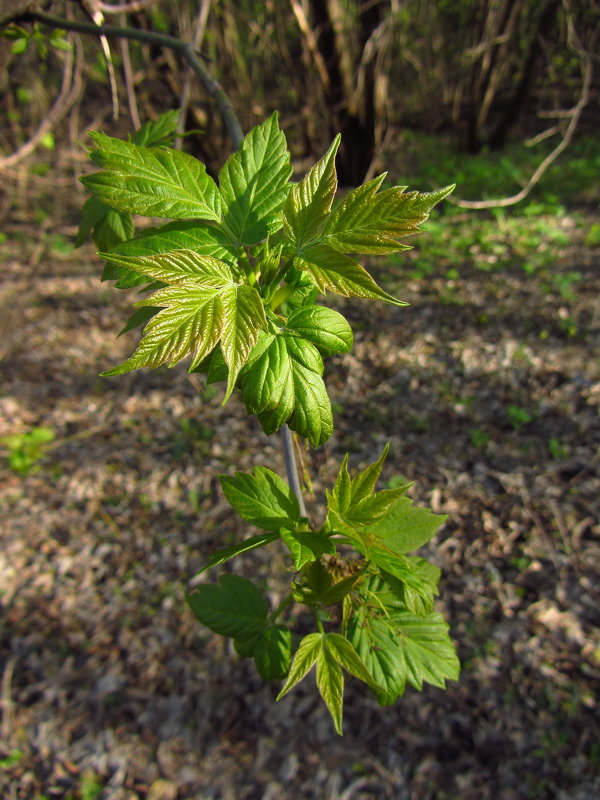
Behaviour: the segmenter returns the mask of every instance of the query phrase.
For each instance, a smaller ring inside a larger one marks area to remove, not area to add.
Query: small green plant
[[[131,357],[102,374],[113,377],[143,367],[172,366],[189,357],[189,370],[205,374],[207,383],[225,383],[224,404],[235,391],[268,435],[287,426],[315,448],[328,440],[333,432],[333,412],[323,377],[325,358],[350,351],[354,333],[342,314],[316,301],[327,292],[402,306],[403,302],[384,291],[354,256],[396,253],[409,248],[399,240],[418,232],[434,205],[450,193],[452,186],[432,193],[406,192],[406,187],[382,188],[384,174],[351,191],[335,206],[337,183],[335,163],[340,137],[298,183],[291,183],[290,155],[276,113],[251,131],[221,169],[217,184],[197,159],[164,146],[173,136],[176,118],[170,113],[143,127],[129,142],[94,133],[91,160],[103,170],[81,179],[94,196],[86,203],[78,242],[91,233],[106,261],[103,278],[116,281],[117,288],[144,287],[146,292],[123,331],[144,326],[143,336]],[[433,537],[445,518],[412,504],[405,484],[376,491],[388,447],[374,463],[352,476],[345,457],[327,497],[327,513],[321,524],[310,520],[298,486],[293,490],[273,470],[257,465],[252,472],[219,478],[226,498],[239,515],[260,531],[213,554],[201,572],[221,565],[238,555],[267,546],[284,548],[293,573],[289,590],[277,608],[271,608],[260,586],[245,577],[225,573],[216,584],[201,583],[187,598],[193,613],[209,629],[232,639],[239,655],[253,659],[262,678],[285,681],[278,697],[283,697],[315,666],[317,686],[341,734],[344,671],[366,683],[383,706],[394,702],[409,684],[420,690],[425,682],[441,687],[458,676],[459,664],[444,619],[433,609],[440,569],[413,553]],[[134,238],[132,214],[175,219]],[[298,614],[312,617],[314,630],[296,641]]]
[[[17,749],[13,749],[8,755],[0,760],[0,769],[9,770],[19,765],[23,761],[24,757],[24,753]]]
[[[568,457],[570,451],[568,446],[555,437],[550,437],[548,441],[548,450],[552,458],[558,460],[563,459]]]
[[[507,406],[506,412],[509,422],[516,431],[520,430],[523,426],[533,421],[534,416],[528,409],[512,404]]]
[[[38,468],[38,463],[45,455],[49,444],[54,440],[55,434],[50,428],[42,427],[34,427],[28,432],[1,437],[0,442],[8,448],[7,462],[10,469],[19,474],[26,475]]]
[[[98,776],[95,772],[87,772],[82,775],[80,782],[79,793],[82,800],[97,800],[101,795],[103,787],[102,783]]]

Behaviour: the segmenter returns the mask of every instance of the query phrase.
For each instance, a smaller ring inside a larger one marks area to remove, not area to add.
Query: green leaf
[[[325,635],[325,645],[337,662],[349,673],[360,680],[375,688],[379,688],[362,660],[348,639],[339,633],[332,632]]]
[[[249,538],[235,545],[223,548],[219,550],[211,556],[208,562],[197,574],[201,574],[213,567],[219,565],[240,554],[253,550],[271,543],[279,538],[279,533],[264,533]]]
[[[331,208],[337,187],[337,177],[335,167],[335,158],[340,142],[339,133],[324,156],[319,160],[299,183],[292,187],[283,209],[283,217],[284,225],[288,238],[298,251],[305,244],[315,239]]]
[[[246,362],[250,353],[258,340],[260,330],[267,327],[264,305],[260,296],[254,287],[243,285],[226,286],[220,295],[224,314],[221,341],[221,347],[228,370],[228,382],[223,404],[227,401],[233,390],[240,370]]]
[[[404,559],[414,574],[430,587],[429,593],[417,592],[407,583],[384,571],[380,572],[386,584],[394,593],[402,603],[406,610],[424,617],[434,609],[434,596],[438,594],[438,587],[441,571],[437,566],[422,558],[414,556],[405,556]]]
[[[144,325],[154,316],[160,311],[160,307],[148,306],[137,308],[130,317],[126,324],[121,330],[118,335],[120,336],[127,332],[128,332]]]
[[[332,491],[328,493],[328,506],[331,512],[335,512],[338,525],[351,532],[358,528],[368,526],[368,531],[372,531],[375,521],[383,517],[394,506],[398,499],[402,497],[408,486],[404,486],[396,489],[375,492],[374,489],[390,446],[386,445],[382,454],[379,459],[357,475],[354,479],[350,478],[347,468],[348,457],[344,457],[336,482]]]
[[[346,319],[335,310],[316,305],[309,305],[301,308],[291,313],[287,320],[286,328],[297,333],[304,339],[315,345],[324,356],[348,352],[352,349],[353,339],[352,330]]]
[[[112,249],[122,242],[134,236],[134,228],[131,215],[108,207],[95,197],[93,196],[88,198],[82,209],[80,223],[75,243],[76,248],[81,246],[91,234],[94,242],[99,249],[104,250]]]
[[[335,545],[333,541],[324,534],[318,533],[311,531],[299,531],[281,530],[281,537],[291,552],[294,560],[295,569],[299,570],[306,564],[316,560],[326,553],[331,554],[335,554]]]
[[[404,590],[403,595],[405,600],[412,610],[419,608],[432,609],[434,601],[434,597],[437,592],[437,581],[433,585],[426,575],[416,567],[414,560],[407,557],[395,554],[385,547],[370,543],[369,547],[365,549],[364,555],[368,549],[368,557],[372,564],[376,565],[382,570],[389,573],[400,581]]]
[[[391,705],[405,690],[407,674],[404,661],[402,647],[397,637],[397,631],[389,619],[368,614],[361,610],[353,613],[346,626],[346,634],[377,683],[383,689],[374,692],[381,706]]]
[[[370,532],[376,535],[379,541],[398,554],[405,554],[414,551],[433,538],[448,516],[435,514],[430,509],[414,506],[409,497],[400,497],[388,510],[384,517],[369,526]]]
[[[216,184],[206,173],[206,167],[198,160],[184,153],[170,149],[145,147],[112,138],[100,133],[90,133],[98,149],[91,152],[91,159],[106,170],[81,178],[83,184],[103,202],[119,210],[149,216],[183,219],[204,219],[219,222],[221,217],[221,200]]]
[[[254,474],[239,472],[234,476],[220,476],[219,479],[225,496],[230,504],[242,518],[259,527],[271,531],[278,531],[283,527],[288,528],[293,527],[300,522],[300,510],[297,498],[288,485],[274,472],[268,468],[259,466],[254,468]]]
[[[276,699],[278,701],[305,677],[315,663],[322,648],[323,633],[312,633],[304,637],[300,643],[293,660],[286,680]]]
[[[405,187],[390,188],[377,193],[386,175],[384,174],[349,192],[334,212],[330,214],[323,229],[320,240],[337,250],[347,253],[384,254],[410,248],[398,243],[399,239],[420,232],[419,225],[425,221],[434,205],[453,191],[453,185],[433,193],[405,192]]]
[[[327,706],[333,719],[336,732],[342,736],[342,722],[343,700],[344,678],[342,670],[333,654],[325,644],[325,636],[324,641],[317,658],[316,675],[317,686],[321,695]]]
[[[259,634],[268,627],[267,613],[268,607],[264,597],[252,582],[240,576],[232,575],[222,575],[218,584],[201,585],[185,598],[198,620],[216,633],[233,638],[247,639]]]
[[[289,191],[288,182],[292,171],[285,137],[279,128],[277,114],[276,112],[262,124],[256,127],[246,136],[240,148],[231,155],[221,170],[219,177],[220,191],[223,203],[223,226],[236,245],[253,245],[282,227],[281,210]]]
[[[329,291],[340,295],[382,300],[395,305],[402,306],[407,304],[394,298],[378,286],[366,270],[352,258],[324,244],[316,243],[305,247],[302,252],[297,254],[294,261],[295,266],[309,273],[318,289],[323,293]]]
[[[147,299],[136,304],[140,306],[161,307],[160,311],[150,319],[145,328],[143,337],[132,356],[120,365],[101,374],[105,376],[114,376],[143,367],[157,367],[168,362],[173,366],[188,355],[193,352],[192,368],[214,349],[220,338],[223,324],[223,309],[218,289],[186,284],[185,286],[171,286],[157,291]]]
[[[271,623],[266,629],[252,639],[234,641],[237,652],[244,657],[253,657],[258,671],[264,680],[279,680],[284,678],[288,672],[290,666],[292,638],[289,629],[284,626]]]
[[[257,414],[265,432],[270,435],[287,422],[290,428],[306,438],[315,447],[327,440],[333,431],[333,422],[330,402],[322,379],[323,363],[317,348],[309,342],[290,332],[281,331],[263,339],[259,346],[259,356],[250,359],[247,366],[241,376],[244,402],[249,412]]]
[[[379,577],[373,575],[361,585],[359,593],[354,593],[350,611],[346,614],[345,633],[376,682],[384,691],[374,690],[381,705],[391,704],[403,692],[407,681],[417,689],[421,689],[424,681],[444,689],[446,679],[458,679],[460,667],[444,618],[436,612],[423,617],[407,612]]]
[[[365,499],[374,493],[376,484],[380,476],[383,465],[389,452],[389,443],[386,443],[381,455],[377,461],[368,466],[355,477],[351,482],[350,497],[345,509],[349,506],[350,502],[355,503]],[[347,456],[345,462],[347,464]]]
[[[138,131],[133,135],[132,140],[135,144],[148,147],[169,146],[173,144],[177,131],[179,113],[179,109],[174,109],[161,114],[155,121],[149,120],[144,122]]]
[[[441,614],[433,612],[424,618],[413,614],[397,612],[392,619],[403,640],[403,646],[408,682],[421,691],[424,681],[443,689],[447,679],[458,680],[460,667],[454,646],[448,634],[448,626]]]
[[[163,254],[178,250],[191,250],[201,255],[208,256],[227,262],[234,269],[237,262],[233,246],[219,229],[204,225],[200,225],[194,221],[176,221],[157,228],[150,228],[140,233],[136,238],[124,242],[114,249],[114,254],[126,256],[147,256]],[[109,262],[105,267],[101,280],[117,280],[116,288],[129,288],[147,282],[147,277],[126,266]]]
[[[233,283],[233,276],[230,266],[225,262],[213,257],[200,254],[191,250],[183,249],[152,256],[137,256],[123,255],[117,252],[109,253],[100,253],[107,261],[134,271],[154,280],[175,286],[188,285],[207,287],[217,289]]]

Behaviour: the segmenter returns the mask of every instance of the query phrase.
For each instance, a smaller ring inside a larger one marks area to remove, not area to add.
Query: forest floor
[[[449,517],[425,553],[443,569],[438,608],[446,614],[462,663],[461,679],[442,689],[408,690],[395,706],[381,709],[358,681],[346,683],[344,737],[338,738],[310,677],[276,705],[277,686],[264,685],[252,666],[194,621],[184,601],[185,586],[213,550],[247,534],[221,496],[216,476],[262,464],[284,471],[277,438],[267,439],[235,398],[222,408],[222,392],[179,367],[103,380],[97,374],[130,354],[135,333],[116,339],[135,296],[98,281],[101,266],[90,247],[72,251],[73,210],[48,197],[50,221],[38,222],[25,209],[9,220],[0,250],[3,272],[0,287],[0,436],[19,435],[41,426],[56,435],[37,464],[23,443],[24,472],[9,468],[7,443],[0,452],[0,643],[1,683],[0,795],[8,800],[63,798],[87,800],[361,800],[597,800],[600,796],[600,523],[600,359],[600,249],[587,247],[563,219],[567,239],[550,268],[532,273],[514,265],[484,271],[474,252],[464,252],[459,275],[415,275],[419,249],[405,256],[407,266],[375,267],[384,286],[412,304],[407,308],[335,300],[356,329],[353,353],[330,361],[325,379],[334,401],[336,431],[327,446],[306,456],[313,483],[315,516],[345,451],[355,468],[373,461],[387,440],[392,444],[381,485],[413,480],[412,498]],[[263,579],[277,599],[277,548],[238,559],[229,569]]]

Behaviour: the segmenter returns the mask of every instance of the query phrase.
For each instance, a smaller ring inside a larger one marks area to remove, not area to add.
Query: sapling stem
[[[291,603],[293,602],[294,598],[292,592],[289,592],[283,600],[272,613],[269,618],[271,622],[275,622],[276,620]]]

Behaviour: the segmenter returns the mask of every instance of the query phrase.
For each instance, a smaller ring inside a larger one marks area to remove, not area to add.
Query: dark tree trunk
[[[327,68],[329,79],[329,88],[324,99],[332,112],[330,138],[339,131],[343,137],[338,162],[338,176],[343,185],[357,185],[361,183],[375,153],[375,141],[376,115],[374,85],[374,59],[366,66],[364,88],[355,107],[346,93],[348,79],[342,72],[334,27],[326,0],[310,0],[312,23],[317,36],[317,46]],[[360,61],[366,42],[383,18],[383,3],[373,3],[369,0],[357,0],[359,23],[354,33],[356,49]],[[355,80],[358,70],[358,63],[353,74]]]
[[[555,24],[560,4],[557,0],[548,4],[540,19],[537,32],[530,47],[521,77],[513,96],[489,137],[489,146],[494,149],[499,149],[503,147],[510,132],[516,124],[530,96],[533,83],[536,76],[536,68],[539,60],[542,55],[542,40],[550,34]]]

